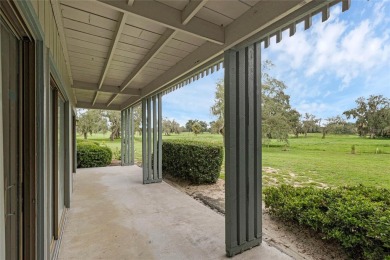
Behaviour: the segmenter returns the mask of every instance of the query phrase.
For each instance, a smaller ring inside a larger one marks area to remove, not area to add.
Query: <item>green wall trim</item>
[[[68,90],[67,92],[66,84],[65,84],[63,79],[57,68],[56,63],[55,65],[54,59],[51,53],[50,52],[49,58],[50,68],[50,72],[53,77],[58,85],[59,88],[62,94],[64,95],[65,101],[70,101],[72,107],[74,106],[73,101],[70,97],[70,94]]]
[[[19,9],[28,25],[35,40],[42,41],[44,40],[45,36],[44,32],[40,24],[38,16],[36,14],[31,2],[27,0],[24,0],[20,1],[15,1]]]

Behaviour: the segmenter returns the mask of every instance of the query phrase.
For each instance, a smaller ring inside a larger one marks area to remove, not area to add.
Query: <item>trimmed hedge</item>
[[[390,259],[390,190],[364,186],[342,187],[331,189],[318,189],[311,187],[299,188],[283,185],[280,187],[273,187],[265,189],[264,193],[265,197],[265,205],[269,210],[270,214],[284,220],[293,221],[322,233],[325,239],[332,239],[338,241],[352,259]]]
[[[194,184],[215,183],[218,179],[221,169],[223,157],[223,147],[219,144],[205,142],[182,140],[164,140],[162,147],[162,164],[163,172],[167,172],[173,176],[189,181]]]
[[[77,141],[77,167],[80,168],[103,167],[104,167],[110,164],[112,160],[112,153],[111,149],[105,146],[100,146],[97,142],[83,141]]]

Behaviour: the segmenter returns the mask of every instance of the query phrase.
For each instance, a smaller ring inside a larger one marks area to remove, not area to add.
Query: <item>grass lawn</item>
[[[275,141],[268,146],[263,146],[263,167],[272,167],[264,169],[263,178],[264,186],[277,185],[284,183],[300,186],[306,186],[310,185],[322,187],[332,186],[364,184],[364,185],[390,188],[390,140],[360,138],[356,136],[349,136],[331,135],[322,140],[320,134],[309,134],[307,138],[302,137],[289,139],[290,145],[286,148],[281,144]],[[222,136],[205,133],[197,136],[191,133],[183,133],[179,135],[163,136],[163,139],[175,139],[180,138],[194,140],[200,140],[210,142],[218,142],[222,143]],[[120,151],[120,140],[110,141],[109,135],[95,134],[92,136],[88,136],[89,140],[98,141],[103,143],[112,149],[114,153]],[[141,136],[136,136],[135,141],[135,160],[141,162]],[[355,154],[351,153],[352,145],[355,145]],[[224,169],[222,169],[220,178],[224,178]],[[76,138],[82,138],[81,135]]]

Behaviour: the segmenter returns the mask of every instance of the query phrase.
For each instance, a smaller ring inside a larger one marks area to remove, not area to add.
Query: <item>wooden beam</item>
[[[122,110],[127,108],[131,105],[134,105],[141,100],[140,99],[139,97],[130,97],[129,99],[120,105],[121,109]]]
[[[72,88],[75,89],[87,90],[104,92],[108,93],[117,94],[121,94],[133,96],[139,96],[141,92],[137,89],[129,89],[131,88],[126,89],[121,92],[120,93],[120,88],[117,86],[102,85],[100,89],[98,89],[98,85],[94,83],[83,82],[79,81],[74,81]]]
[[[126,2],[110,0],[97,0],[103,5],[118,11],[127,13],[133,16],[160,24],[160,25],[198,37],[214,43],[221,44],[225,42],[224,28],[212,23],[194,16],[186,25],[182,25],[182,12],[174,8],[156,1],[136,1],[131,7]]]
[[[193,52],[188,55],[156,79],[146,86],[142,88],[141,95],[138,99],[133,97],[122,103],[121,107],[123,109],[136,103],[143,97],[147,96],[170,86],[178,79],[185,75],[202,67],[210,61],[223,54],[224,51],[233,48],[237,48],[241,46],[256,42],[271,34],[304,17],[316,10],[319,10],[328,4],[332,4],[340,2],[340,0],[328,1],[312,1],[303,5],[300,0],[293,0],[289,1],[260,1],[240,17],[230,24],[225,28],[226,36],[226,42],[222,45],[217,45],[210,42],[205,43]]]
[[[100,78],[98,86],[99,90],[103,84],[114,55],[114,53],[118,44],[121,34],[126,23],[127,18],[127,14],[121,13],[117,25],[115,35],[109,50],[107,59],[104,67],[103,72]]]
[[[134,0],[128,0],[128,5],[131,6],[134,4]]]
[[[107,107],[109,107],[116,98],[118,95],[119,94],[114,94],[107,104]]]
[[[89,102],[81,102],[79,101],[76,105],[77,108],[92,109],[96,109],[113,110],[120,111],[121,109],[122,108],[118,105],[112,105],[109,107],[104,103],[95,103],[95,105],[93,105]]]
[[[191,0],[182,12],[182,24],[185,25],[191,20],[202,7],[206,4],[208,0]]]
[[[99,91],[97,91],[93,100],[92,105],[92,106],[96,104],[95,103],[99,94]]]
[[[148,64],[160,51],[169,41],[169,40],[173,38],[176,32],[175,31],[171,29],[167,29],[150,50],[144,57],[140,62],[135,69],[132,70],[132,71],[124,81],[120,87],[120,91],[122,92],[133,80]]]

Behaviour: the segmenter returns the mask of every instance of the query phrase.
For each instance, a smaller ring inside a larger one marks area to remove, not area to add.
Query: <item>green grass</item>
[[[296,181],[300,183],[318,186],[333,186],[362,184],[372,186],[390,188],[390,140],[385,140],[362,138],[355,136],[341,136],[331,135],[322,140],[319,134],[312,134],[307,137],[293,138],[289,139],[290,145],[285,152],[282,146],[276,142],[271,143],[270,147],[263,147],[263,166],[268,166],[279,170],[276,177],[272,176],[274,174],[265,174],[266,180],[273,177],[278,180],[278,184],[285,183],[292,184]],[[352,149],[352,145],[355,145],[355,154],[351,153]]]
[[[263,176],[263,180],[264,186],[279,185],[284,183],[299,186],[317,186],[321,187],[362,184],[372,186],[390,188],[390,139],[374,139],[362,138],[355,136],[349,136],[331,135],[322,140],[320,134],[309,134],[307,138],[302,137],[289,139],[289,145],[287,148],[279,142],[274,141],[268,146],[263,146],[263,167],[271,167],[272,169],[265,169]],[[163,139],[174,139],[181,138],[191,140],[198,140],[222,143],[222,136],[204,133],[197,136],[191,133],[183,133],[179,135],[163,136]],[[95,135],[87,137],[91,140],[103,142],[115,152],[116,149],[120,150],[120,140],[110,141],[107,133],[105,137],[101,134],[93,134]],[[141,162],[141,136],[135,136],[135,160]],[[355,154],[350,153],[352,145],[355,145]],[[224,178],[224,169],[222,169],[220,178]]]

